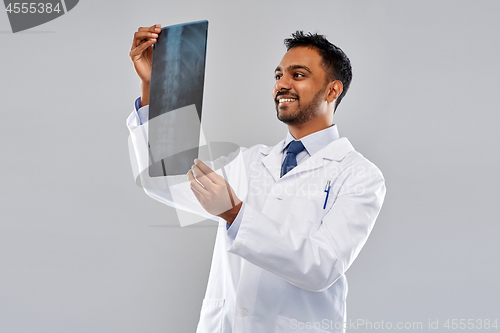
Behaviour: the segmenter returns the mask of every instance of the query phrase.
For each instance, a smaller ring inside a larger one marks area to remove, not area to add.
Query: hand
[[[151,78],[152,59],[153,47],[157,40],[158,35],[161,31],[161,25],[158,24],[150,27],[140,27],[135,34],[129,55],[132,61],[135,70],[141,81],[142,90],[141,101],[142,106],[149,104],[149,86]]]
[[[187,174],[190,183],[191,189],[202,206],[209,213],[221,217],[231,224],[241,208],[242,202],[236,195],[230,185],[222,177],[217,174],[200,160],[196,159],[194,164]]]

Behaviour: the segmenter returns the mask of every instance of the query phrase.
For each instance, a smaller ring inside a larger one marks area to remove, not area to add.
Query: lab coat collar
[[[324,148],[314,154],[308,159],[289,172],[282,178],[280,178],[281,162],[281,151],[285,140],[283,140],[273,147],[263,147],[258,150],[265,156],[262,161],[265,166],[271,174],[276,182],[279,180],[301,172],[311,171],[312,170],[324,166],[327,162],[332,160],[339,161],[343,160],[348,153],[354,149],[353,147],[347,138],[343,137],[330,143]]]

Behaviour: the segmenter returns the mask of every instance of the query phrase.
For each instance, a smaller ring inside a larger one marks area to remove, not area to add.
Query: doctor
[[[321,35],[298,31],[284,41],[288,50],[275,70],[276,82],[272,91],[278,119],[288,126],[287,137],[272,148],[260,145],[238,151],[224,167],[228,181],[197,159],[184,181],[168,187],[160,185],[161,180],[147,178],[147,172],[141,172],[146,193],[160,202],[220,220],[206,295],[202,305],[197,333],[345,332],[347,284],[345,273],[357,256],[368,238],[380,210],[385,194],[384,178],[376,166],[356,151],[346,138],[339,138],[332,116],[348,89],[352,76],[350,62],[344,52]],[[130,56],[141,82],[142,94],[127,121],[140,170],[147,170],[147,143],[144,138],[147,128],[150,74],[151,70],[151,50],[161,26],[140,28],[135,34]]]

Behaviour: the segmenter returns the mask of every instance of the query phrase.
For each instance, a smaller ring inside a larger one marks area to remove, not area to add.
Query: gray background
[[[138,27],[158,23],[165,25],[205,19],[210,21],[203,123],[208,140],[233,142],[245,147],[258,143],[273,145],[284,137],[287,128],[276,119],[272,97],[273,71],[285,51],[281,41],[295,30],[320,31],[345,50],[354,65],[354,81],[335,118],[342,136],[347,136],[358,150],[380,167],[387,180],[388,192],[383,210],[368,242],[349,272],[348,318],[379,322],[434,321],[439,318],[440,332],[449,332],[442,327],[446,319],[499,319],[498,210],[499,166],[497,126],[500,119],[498,92],[500,72],[500,2],[495,1],[211,1],[164,1],[83,0],[67,15],[23,33],[11,34],[5,11],[0,14],[2,120],[1,125],[0,332],[194,332],[206,284],[216,228],[207,223],[197,227],[177,228],[174,210],[150,199],[134,183],[128,156],[126,120],[140,89],[128,56],[133,33]]]

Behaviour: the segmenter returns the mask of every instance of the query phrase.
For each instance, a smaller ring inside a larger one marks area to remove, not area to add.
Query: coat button
[[[244,318],[247,316],[247,311],[243,309],[243,310],[240,311],[240,315],[243,319]]]
[[[236,244],[235,242],[235,248],[237,249],[241,249],[243,245],[242,244],[241,242],[237,242]]]

